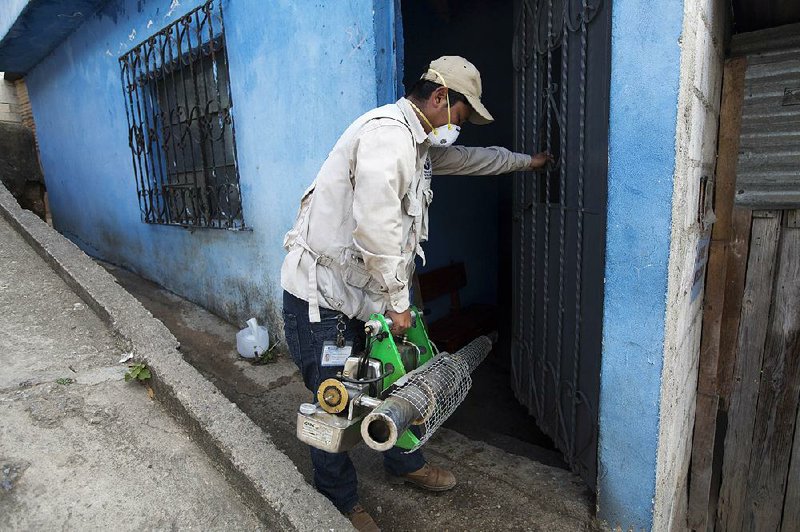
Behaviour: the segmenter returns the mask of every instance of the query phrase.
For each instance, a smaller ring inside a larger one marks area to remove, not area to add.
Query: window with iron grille
[[[246,228],[242,212],[228,67],[220,0],[210,0],[158,32],[119,58],[129,131],[129,141],[142,219],[145,223],[241,230]]]

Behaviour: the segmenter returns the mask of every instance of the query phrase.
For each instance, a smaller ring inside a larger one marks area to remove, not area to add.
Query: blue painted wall
[[[404,50],[402,24],[402,16],[400,6],[400,0],[374,0],[374,27],[376,62],[377,101],[379,105],[395,102],[403,93],[401,79],[402,81]]]
[[[51,52],[68,36],[86,20],[92,16],[108,0],[37,0],[28,2],[24,0],[5,0],[0,11],[0,69],[8,72],[26,73],[42,59]]]
[[[72,35],[27,76],[55,227],[92,255],[120,264],[238,323],[252,315],[269,320],[273,331],[277,328],[280,303],[279,269],[283,258],[282,237],[293,222],[299,198],[343,130],[357,116],[376,105],[378,94],[387,97],[397,81],[388,76],[377,84],[373,0],[289,1],[227,0],[223,2],[244,217],[252,231],[241,232],[148,225],[141,222],[129,148],[118,57],[138,43],[202,2],[198,0],[113,0]]]
[[[624,528],[649,529],[652,525],[655,488],[659,401],[663,357],[668,265],[669,254],[680,56],[679,42],[683,12],[683,1],[665,0],[654,10],[652,3],[644,0],[614,0],[612,18],[612,66],[610,116],[607,250],[599,431],[598,516],[611,525]]]

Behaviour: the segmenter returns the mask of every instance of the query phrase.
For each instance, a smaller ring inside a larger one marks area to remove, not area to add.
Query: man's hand
[[[399,313],[390,310],[386,312],[386,316],[392,320],[392,324],[391,331],[393,335],[398,336],[402,334],[411,327],[412,321],[410,309],[407,309],[406,311]]]
[[[554,158],[550,153],[546,152],[541,152],[532,156],[531,164],[528,169],[531,171],[539,170],[546,166],[549,163],[554,163]]]

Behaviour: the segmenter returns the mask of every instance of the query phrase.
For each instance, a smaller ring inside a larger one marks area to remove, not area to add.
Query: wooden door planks
[[[763,355],[767,333],[768,318],[773,292],[774,271],[780,230],[780,217],[777,211],[754,211],[746,278],[737,343],[737,351],[724,451],[722,470],[722,482],[718,506],[718,529],[734,531],[742,529],[748,473],[747,465],[750,461]]]
[[[800,228],[800,209],[795,209],[786,212],[785,217],[786,215],[786,220],[785,225],[789,228]]]
[[[713,452],[715,441],[716,421],[719,399],[717,394],[708,394],[698,391],[696,399],[695,428],[692,444],[691,473],[687,518],[690,530],[706,531],[709,517],[712,476]]]
[[[698,381],[698,391],[708,394],[717,394],[717,380],[720,332],[725,294],[727,261],[729,243],[733,234],[733,213],[736,179],[736,167],[738,155],[746,65],[746,58],[741,57],[726,61],[723,74],[723,88],[720,112],[718,159],[715,177],[715,191],[714,210],[716,217],[712,230],[712,239],[709,255],[703,313],[703,319]]]
[[[759,390],[752,444],[746,499],[749,509],[745,516],[745,528],[749,530],[778,530],[780,526],[800,389],[800,281],[800,229],[783,227],[781,234],[779,254],[773,299],[764,351],[761,382]]]
[[[787,486],[783,512],[781,532],[796,532],[800,531],[800,406],[799,406],[795,422],[794,433],[794,441],[792,451],[792,455],[787,482]],[[786,228],[800,228],[800,210],[793,210],[786,213]],[[799,353],[794,356],[800,356]]]
[[[719,135],[718,157],[715,182],[715,199],[714,208],[717,219],[713,226],[706,278],[694,429],[691,462],[691,476],[687,517],[690,528],[697,530],[705,530],[708,519],[716,423],[718,405],[717,382],[720,335],[726,284],[727,250],[732,231],[731,219],[734,201],[736,176],[746,65],[746,57],[727,60],[724,67]]]
[[[717,379],[718,385],[719,407],[727,412],[729,406],[735,361],[737,354],[737,341],[747,266],[748,253],[752,220],[750,208],[734,207],[732,218],[732,233],[727,255],[726,282],[719,342],[718,371]]]
[[[800,408],[798,408],[794,432],[794,439],[791,462],[787,482],[787,486],[783,512],[781,532],[798,532],[800,529],[800,423]]]

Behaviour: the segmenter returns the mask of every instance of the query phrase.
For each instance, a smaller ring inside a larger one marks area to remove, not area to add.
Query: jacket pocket
[[[403,198],[402,203],[403,209],[407,215],[416,218],[422,214],[422,207],[421,203],[417,197],[409,192]]]
[[[359,260],[351,254],[349,253],[344,266],[343,277],[344,281],[349,285],[358,288],[364,288],[369,283],[372,277],[361,260]]]

